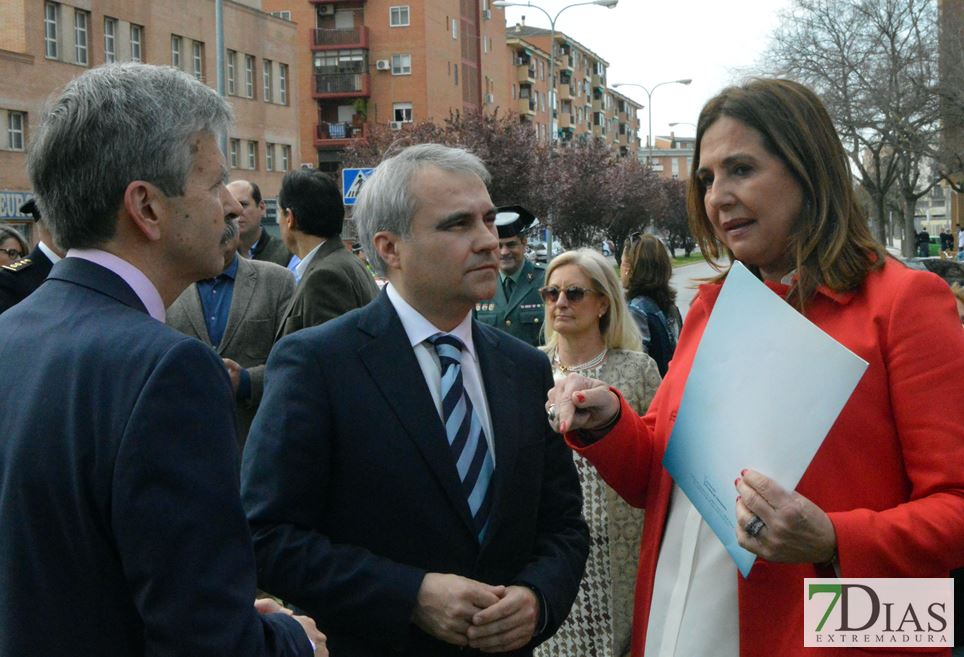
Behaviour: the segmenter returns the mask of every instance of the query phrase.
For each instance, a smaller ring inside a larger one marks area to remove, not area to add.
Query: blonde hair
[[[545,280],[547,285],[552,274],[557,268],[567,265],[575,265],[591,280],[593,289],[606,297],[609,302],[609,308],[599,320],[599,328],[607,348],[642,351],[642,343],[639,330],[630,316],[623,294],[621,283],[610,263],[600,254],[592,249],[582,248],[560,254],[551,261],[546,271]],[[558,334],[552,329],[549,306],[546,304],[544,327],[547,349],[551,352],[557,348]]]
[[[959,283],[955,281],[951,286],[951,290],[955,297],[962,303],[964,303],[964,288]]]

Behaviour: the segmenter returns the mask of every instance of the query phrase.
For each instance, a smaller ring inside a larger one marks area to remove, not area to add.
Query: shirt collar
[[[52,264],[56,264],[58,262],[63,258],[55,252],[46,244],[42,241],[37,243],[37,246],[45,256],[49,259]]]
[[[295,273],[299,279],[303,277],[305,270],[322,245],[324,245],[327,240],[322,240],[319,244],[310,251],[306,255],[295,267]]]
[[[416,310],[406,301],[392,284],[388,283],[385,287],[389,299],[397,313],[412,347],[414,347],[439,333],[446,333],[434,325]],[[464,344],[464,351],[468,352],[473,359],[477,361],[472,334],[472,315],[471,310],[457,327],[447,333],[458,338]]]
[[[523,262],[523,263],[516,271],[516,272],[510,275],[507,275],[500,270],[500,277],[502,284],[507,278],[512,280],[517,286],[527,263]]]
[[[114,254],[98,249],[69,249],[65,257],[75,257],[95,263],[113,272],[123,279],[138,297],[152,318],[164,322],[166,318],[166,310],[162,299],[157,289],[147,276],[132,264]]]
[[[238,267],[239,257],[236,253],[231,263],[220,275],[221,276],[229,278],[233,280],[236,279]]]

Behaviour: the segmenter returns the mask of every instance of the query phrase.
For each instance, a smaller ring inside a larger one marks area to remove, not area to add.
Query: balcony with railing
[[[313,29],[313,50],[355,48],[367,49],[369,45],[369,34],[368,27],[362,26],[353,28],[337,28],[333,29],[317,28]]]
[[[340,149],[349,146],[353,141],[367,136],[367,123],[355,124],[351,122],[320,122],[316,127],[314,144],[316,148],[329,149]]]
[[[528,116],[534,116],[536,112],[536,101],[534,97],[518,98],[518,112],[523,115]]]
[[[531,61],[527,63],[517,64],[516,71],[516,81],[523,83],[531,83],[536,81],[536,72],[534,63]]]
[[[370,77],[368,73],[316,73],[314,76],[313,97],[318,98],[353,97],[364,97],[370,95]]]

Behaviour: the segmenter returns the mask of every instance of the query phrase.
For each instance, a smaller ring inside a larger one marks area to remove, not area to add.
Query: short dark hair
[[[260,205],[262,201],[262,194],[260,189],[258,185],[251,181],[247,181],[251,189],[251,195],[252,199],[256,205]]]
[[[320,237],[327,238],[339,235],[342,229],[344,216],[344,207],[340,189],[333,179],[323,172],[309,169],[296,169],[285,174],[278,197],[279,208],[292,210],[296,216],[297,229],[304,233]]]

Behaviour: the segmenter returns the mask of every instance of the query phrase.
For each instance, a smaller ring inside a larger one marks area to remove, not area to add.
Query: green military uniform
[[[545,269],[526,261],[515,277],[505,277],[514,279],[515,283],[510,297],[506,298],[502,275],[494,299],[476,304],[475,316],[478,321],[498,328],[534,346],[542,344],[544,340],[542,329],[544,318],[544,307],[539,292],[544,283]]]

